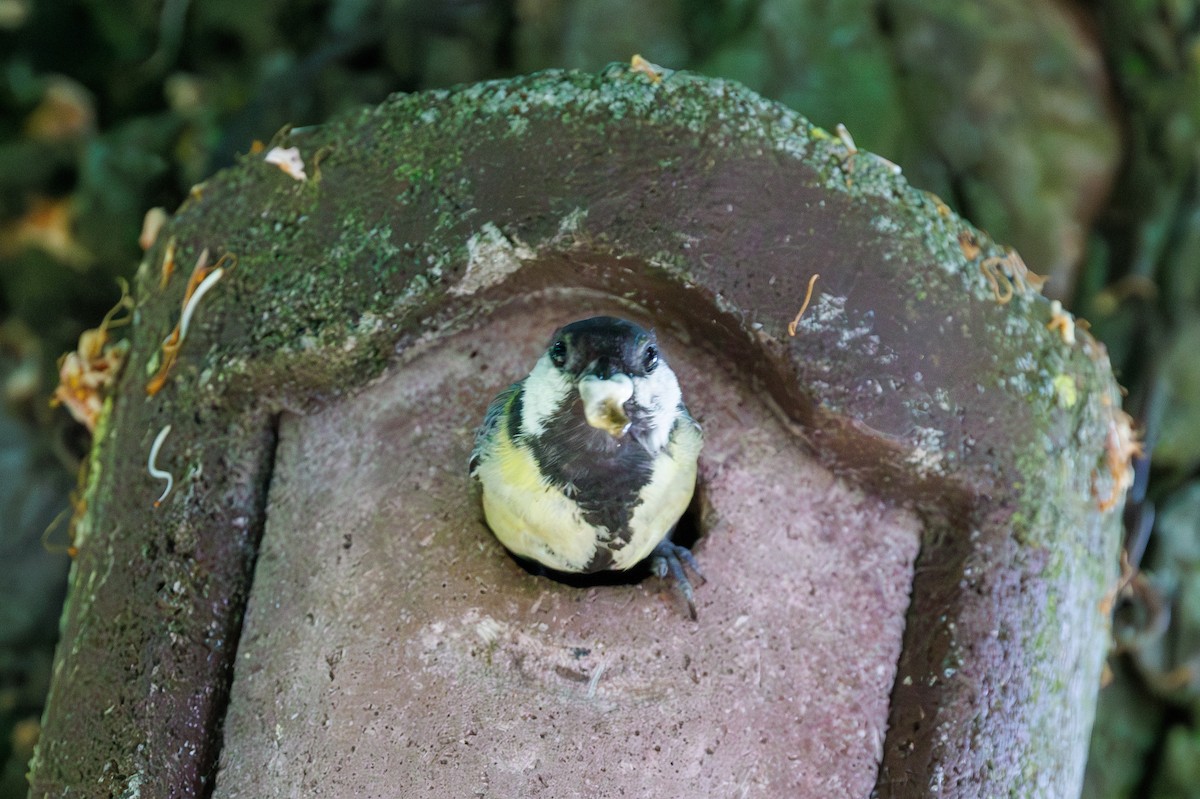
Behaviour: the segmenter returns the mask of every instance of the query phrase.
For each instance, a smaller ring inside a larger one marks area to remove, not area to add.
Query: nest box
[[[97,432],[54,682],[32,774],[34,796],[66,796],[80,786],[126,796],[674,796],[980,796],[1068,796],[1078,791],[1107,635],[1103,598],[1114,580],[1124,468],[1119,398],[1104,350],[1043,297],[1020,259],[962,221],[935,197],[909,187],[895,166],[732,82],[639,67],[596,75],[558,72],[406,96],[318,128],[291,132],[200,186],[165,226],[138,273],[131,356]],[[623,316],[655,329],[706,437],[695,504],[684,521],[705,574],[693,623],[668,585],[653,577],[566,584],[522,571],[488,531],[465,470],[475,428],[493,394],[526,373],[558,325],[596,313]]]

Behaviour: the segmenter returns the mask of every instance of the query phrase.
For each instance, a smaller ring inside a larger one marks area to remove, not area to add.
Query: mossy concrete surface
[[[1106,635],[1101,603],[1115,570],[1121,471],[1112,466],[1119,397],[1103,350],[1019,282],[1004,303],[1017,262],[930,196],[909,187],[891,166],[730,82],[615,67],[599,75],[557,72],[393,99],[379,107],[272,143],[299,148],[309,176],[299,181],[254,154],[206,183],[174,216],[139,272],[130,359],[94,450],[54,682],[32,776],[35,797],[84,791],[131,796],[202,796],[212,791],[242,622],[266,511],[280,413],[309,414],[356,392],[411,354],[478,325],[519,296],[563,287],[597,292],[657,322],[687,344],[737,366],[737,378],[776,410],[795,446],[807,448],[842,480],[918,516],[923,532],[874,790],[881,796],[1069,796],[1078,789]],[[145,386],[161,364],[163,341],[181,315],[187,275],[204,250],[229,268],[193,306],[179,358],[161,392],[149,397]],[[789,335],[813,273],[819,273],[812,303]],[[158,506],[160,469],[173,475],[174,488]],[[177,265],[174,276],[161,275],[169,251]]]

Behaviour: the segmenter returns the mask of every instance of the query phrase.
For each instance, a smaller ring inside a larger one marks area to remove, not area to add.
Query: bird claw
[[[668,539],[664,539],[653,551],[651,557],[651,569],[656,576],[664,579],[669,575],[673,580],[677,589],[688,605],[690,616],[694,622],[697,618],[693,587],[686,574],[685,567],[693,572],[700,580],[700,585],[707,581],[691,551],[684,547],[675,544]]]

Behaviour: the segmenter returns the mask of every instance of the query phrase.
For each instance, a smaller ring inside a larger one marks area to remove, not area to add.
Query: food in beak
[[[582,378],[578,384],[578,390],[584,405],[585,416],[588,424],[607,433],[615,438],[621,438],[629,429],[631,422],[624,409],[624,403],[631,398],[633,391],[632,381],[628,375],[618,373],[607,379],[591,375]]]

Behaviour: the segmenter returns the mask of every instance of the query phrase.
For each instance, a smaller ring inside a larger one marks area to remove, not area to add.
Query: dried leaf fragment
[[[639,54],[634,54],[631,59],[630,66],[631,71],[645,75],[655,84],[660,83],[667,70],[660,66],[648,61]]]
[[[1111,414],[1106,434],[1104,463],[1112,483],[1108,496],[1101,496],[1096,487],[1097,480],[1093,474],[1093,494],[1097,497],[1099,510],[1106,512],[1113,509],[1124,493],[1133,483],[1135,474],[1132,461],[1143,454],[1143,448],[1134,429],[1132,417],[1122,409],[1116,407]]]
[[[90,91],[76,80],[60,75],[49,78],[40,102],[25,121],[25,134],[36,140],[58,142],[82,139],[94,132],[96,119],[95,101]]]
[[[295,180],[302,181],[307,180],[304,162],[297,147],[285,148],[277,146],[268,151],[264,158],[264,162],[276,165],[283,171]]]
[[[847,127],[842,123],[838,123],[835,129],[835,133],[847,151],[847,157],[856,155],[859,151],[855,142]]]
[[[0,255],[12,255],[30,247],[39,248],[71,267],[82,271],[93,259],[91,252],[76,239],[74,230],[75,208],[71,198],[52,199],[39,197],[33,199],[28,210],[23,216],[0,228]]]
[[[174,271],[175,265],[175,255],[177,244],[176,238],[172,237],[167,243],[164,251],[163,260],[160,269],[160,289],[165,289]]]
[[[981,253],[981,249],[974,235],[968,231],[961,231],[958,237],[960,248],[965,259],[969,261],[974,261]],[[945,205],[939,207],[939,211]]]
[[[144,216],[142,228],[139,237],[139,245],[144,252],[149,250],[153,245],[159,233],[169,217],[165,209],[157,206],[148,210]]]
[[[119,374],[129,348],[128,341],[109,343],[109,331],[128,322],[129,316],[116,320],[116,314],[123,309],[133,309],[127,285],[122,281],[122,297],[105,316],[100,325],[81,334],[77,349],[64,355],[59,361],[59,382],[51,400],[52,406],[63,405],[71,415],[91,432],[94,432],[105,398]]]
[[[1075,322],[1072,316],[1064,310],[1061,301],[1056,299],[1051,302],[1051,319],[1046,326],[1049,330],[1058,330],[1065,344],[1073,346],[1076,342],[1075,327]]]

